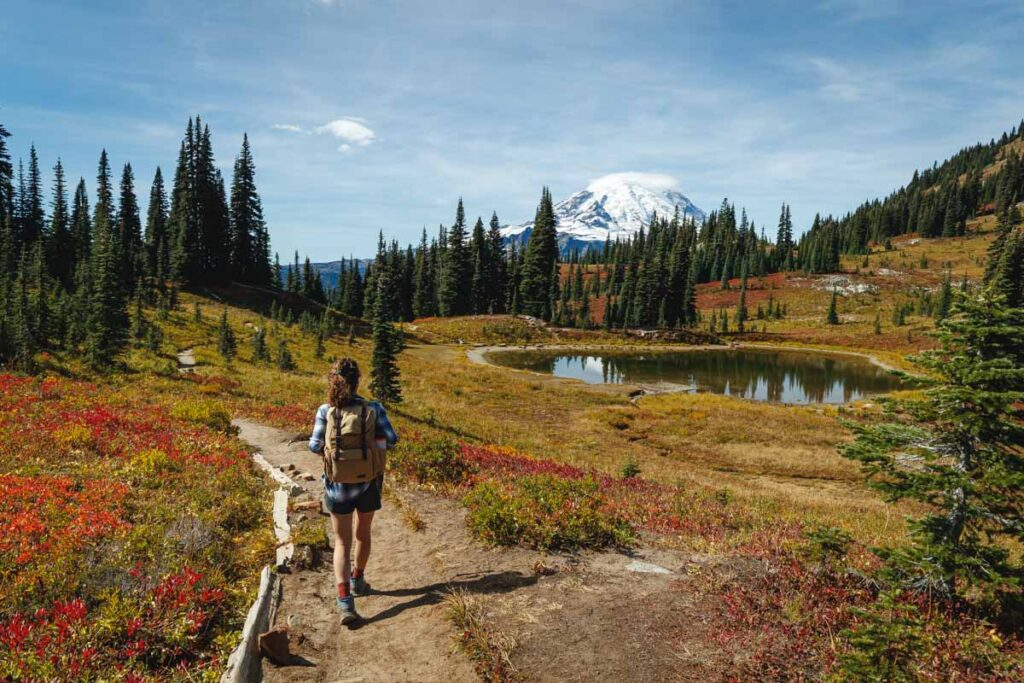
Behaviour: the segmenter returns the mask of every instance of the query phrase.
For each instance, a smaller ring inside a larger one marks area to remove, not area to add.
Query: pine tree
[[[109,164],[104,150],[101,155],[97,180],[97,200],[93,220],[94,235],[90,263],[91,278],[86,331],[86,357],[91,366],[98,369],[109,367],[115,357],[123,348],[128,325],[125,295],[121,280],[112,210],[113,202]]]
[[[505,312],[508,286],[508,268],[506,252],[503,238],[500,232],[500,225],[496,212],[492,212],[487,235],[489,258],[489,271],[486,313],[500,314]]]
[[[482,219],[478,217],[474,226],[470,242],[470,257],[472,261],[471,297],[470,311],[475,314],[487,313],[489,308],[489,282],[491,271],[491,261],[489,253],[489,245],[484,230]]]
[[[1021,231],[1015,229],[1004,242],[1004,247],[993,274],[992,281],[994,288],[1005,297],[1007,305],[1013,307],[1024,307],[1024,236]]]
[[[396,357],[399,351],[397,335],[391,321],[391,314],[387,307],[388,301],[386,294],[388,284],[382,276],[377,282],[378,294],[375,299],[372,324],[372,334],[374,347],[372,352],[370,388],[375,398],[386,405],[394,405],[402,401],[399,369],[397,365]]]
[[[141,275],[141,248],[142,244],[141,223],[138,205],[134,189],[134,180],[131,165],[126,163],[123,169],[120,187],[119,207],[117,218],[116,254],[122,287],[126,292],[130,292],[134,286],[137,278]]]
[[[270,358],[268,349],[266,343],[266,334],[265,325],[262,321],[253,334],[251,339],[252,359],[253,363],[267,362]]]
[[[1024,486],[1024,457],[1020,449],[1024,434],[1018,407],[1024,399],[1024,309],[1007,307],[1002,297],[988,289],[977,295],[962,297],[938,329],[940,348],[922,355],[919,361],[939,379],[936,386],[926,391],[926,401],[896,401],[891,406],[898,421],[869,425],[852,424],[857,440],[841,449],[843,456],[860,462],[871,486],[893,501],[908,499],[917,501],[928,510],[911,522],[912,546],[883,551],[889,577],[903,585],[931,595],[953,597],[972,587],[999,589],[1015,581],[1022,569],[1019,559],[1011,559],[1003,539],[1019,544],[1024,540],[1024,507],[1019,492]]]
[[[44,233],[45,214],[43,209],[42,182],[37,153],[34,144],[30,148],[28,179],[22,217],[21,244],[27,246],[42,238]]]
[[[525,314],[549,320],[552,313],[551,296],[552,280],[551,275],[553,267],[557,265],[558,255],[557,234],[556,230],[557,222],[554,213],[550,191],[545,186],[536,214],[532,231],[526,246],[521,265],[521,284],[519,290],[519,305]]]
[[[229,363],[233,359],[236,352],[236,344],[234,334],[228,320],[227,308],[223,308],[222,314],[218,328],[218,349],[221,356]]]
[[[64,171],[59,157],[54,168],[54,182],[49,233],[47,241],[48,251],[49,270],[61,283],[65,289],[70,289],[72,285],[74,255]]]
[[[83,264],[87,261],[91,249],[92,233],[88,195],[84,180],[80,178],[73,200],[71,218],[71,241],[72,253],[70,261],[77,267],[84,270]]]
[[[425,227],[422,232],[420,245],[416,252],[414,270],[414,277],[413,312],[416,317],[426,317],[434,315],[435,311],[434,304],[435,300],[434,283],[431,272],[431,254],[428,245]]]
[[[840,321],[837,310],[837,290],[834,289],[831,298],[826,321],[828,325],[838,325]]]
[[[263,216],[261,202],[255,186],[255,167],[247,134],[244,134],[241,152],[235,161],[232,180],[230,214],[231,266],[232,276],[239,281],[267,285],[271,280],[269,256],[269,237]]]
[[[276,358],[276,364],[278,369],[286,372],[294,370],[296,366],[285,339],[281,338],[278,343]]]
[[[952,306],[953,296],[951,273],[947,270],[940,290],[939,297],[935,310],[935,317],[936,323],[940,323],[948,317]]]
[[[464,315],[470,311],[471,303],[473,268],[470,251],[466,242],[465,214],[461,197],[457,207],[455,222],[447,233],[447,246],[441,266],[438,288],[438,313],[443,316],[451,316]]]
[[[876,315],[874,321],[874,325],[873,327],[875,335],[880,335],[882,331],[880,311],[876,311]]]
[[[145,271],[150,277],[161,278],[168,276],[169,262],[169,248],[167,227],[168,215],[167,201],[161,169],[157,167],[151,187],[148,206],[145,233],[146,266]]]
[[[7,147],[6,139],[10,137],[10,132],[0,123],[0,227],[7,223],[9,228],[13,229],[9,222],[13,220],[14,202],[13,171],[10,154]]]

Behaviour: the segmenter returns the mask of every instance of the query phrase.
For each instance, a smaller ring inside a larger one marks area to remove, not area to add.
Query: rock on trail
[[[177,359],[179,372],[184,373],[193,373],[197,364],[195,359],[193,347],[178,352]]]

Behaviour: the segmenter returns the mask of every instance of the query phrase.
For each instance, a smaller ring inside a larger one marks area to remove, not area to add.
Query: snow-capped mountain
[[[554,205],[560,250],[565,254],[574,250],[584,250],[603,245],[607,238],[612,242],[630,237],[649,224],[652,214],[671,218],[678,206],[681,216],[695,219],[698,223],[703,222],[706,214],[676,189],[676,179],[660,174],[634,173],[617,173],[604,176],[593,181],[585,189]],[[507,225],[501,230],[507,244],[519,244],[528,240],[534,222],[530,220],[519,225]]]

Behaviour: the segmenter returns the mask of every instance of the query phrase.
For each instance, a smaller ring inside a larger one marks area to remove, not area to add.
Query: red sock
[[[343,599],[348,598],[350,594],[349,591],[350,590],[348,582],[341,582],[337,584],[338,588],[338,596]]]
[[[352,578],[355,579],[360,578],[363,574],[363,570],[358,568],[354,568],[351,573]]]

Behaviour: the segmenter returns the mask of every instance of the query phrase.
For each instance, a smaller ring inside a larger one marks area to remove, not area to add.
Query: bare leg
[[[333,567],[337,584],[348,584],[350,579],[350,563],[353,535],[352,514],[341,515],[331,514],[331,520],[334,537]]]
[[[371,550],[371,526],[375,511],[365,512],[356,511],[355,550],[355,567],[361,571],[365,570]]]

